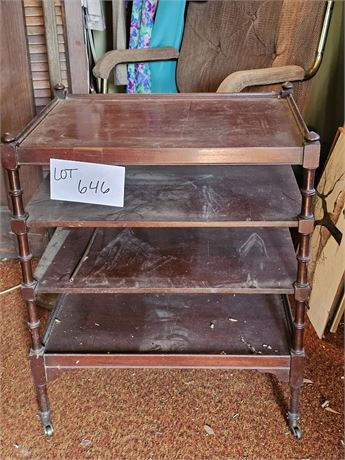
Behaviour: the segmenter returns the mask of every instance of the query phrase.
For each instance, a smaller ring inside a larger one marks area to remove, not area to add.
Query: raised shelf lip
[[[142,287],[144,288],[128,287],[124,288],[112,287],[107,288],[103,287],[86,288],[84,287],[62,287],[52,286],[46,287],[42,285],[39,281],[36,288],[36,293],[54,293],[61,294],[65,293],[72,294],[79,294],[83,293],[87,294],[91,294],[95,293],[100,294],[192,294],[245,294],[263,295],[270,294],[294,294],[294,288],[291,283],[291,287],[275,288],[249,288],[245,287],[227,288],[218,288],[214,287],[204,288],[182,288],[184,287],[168,288],[164,287],[158,288],[154,288]]]
[[[305,122],[293,97],[289,96],[285,99],[287,99],[287,104],[294,118],[302,136],[306,141],[306,139],[309,132],[310,132]]]
[[[14,142],[17,148],[19,148],[21,143],[33,132],[46,117],[50,111],[52,111],[57,105],[61,103],[61,100],[57,98],[54,98],[44,107],[42,111],[35,116],[25,127],[24,129],[17,134],[14,139]]]
[[[123,100],[124,98],[128,101],[147,100],[155,100],[159,101],[163,100],[176,100],[215,99],[221,99],[228,98],[226,99],[255,98],[261,99],[264,98],[280,98],[280,92],[274,91],[270,92],[254,92],[228,93],[206,92],[180,93],[166,93],[144,94],[130,94],[118,93],[96,94],[91,95],[89,94],[73,94],[67,93],[65,100],[86,99],[93,97],[100,100],[112,100],[110,101],[119,100]]]

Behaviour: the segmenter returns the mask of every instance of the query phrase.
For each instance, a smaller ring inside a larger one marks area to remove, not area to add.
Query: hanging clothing
[[[153,28],[150,48],[170,46],[180,49],[184,28],[184,16],[186,4],[186,0],[159,0],[157,11]],[[168,61],[156,61],[149,64],[151,76],[151,93],[177,93],[176,78],[176,69],[177,63],[175,59]]]
[[[113,31],[113,49],[116,50],[122,49],[126,49],[127,45],[126,36],[126,9],[125,0],[112,0]],[[120,64],[116,66],[114,73],[114,81],[115,85],[127,85],[127,64]]]
[[[157,0],[133,0],[131,21],[130,30],[129,49],[141,48],[149,48],[156,9],[157,4]],[[150,93],[151,91],[150,66],[146,63],[128,64],[128,76],[127,93]]]

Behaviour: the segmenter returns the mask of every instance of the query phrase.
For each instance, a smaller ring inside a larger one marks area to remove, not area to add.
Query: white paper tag
[[[84,162],[54,159],[50,159],[50,199],[95,204],[123,207],[124,203],[125,167]]]

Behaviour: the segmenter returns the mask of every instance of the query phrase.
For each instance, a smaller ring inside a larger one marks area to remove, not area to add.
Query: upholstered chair
[[[180,92],[237,92],[245,90],[264,91],[272,91],[272,85],[288,81],[295,81],[294,90],[295,98],[302,112],[306,106],[311,77],[315,74],[320,64],[328,29],[333,2],[317,0],[269,0],[239,1],[235,0],[215,1],[189,1],[182,44],[180,51],[173,48],[164,48],[108,51],[97,63],[93,71],[96,77],[103,80],[103,91],[106,92],[106,83],[112,69],[119,63],[174,59],[178,59],[176,78]]]

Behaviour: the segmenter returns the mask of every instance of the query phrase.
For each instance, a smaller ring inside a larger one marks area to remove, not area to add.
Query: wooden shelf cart
[[[310,235],[313,229],[312,201],[314,193],[314,174],[319,158],[318,135],[307,130],[291,94],[291,85],[285,84],[280,94],[99,95],[67,96],[61,88],[52,103],[18,136],[5,135],[2,140],[2,163],[8,174],[13,211],[12,230],[17,236],[23,276],[22,292],[27,304],[32,342],[30,358],[41,418],[46,434],[53,434],[46,384],[61,372],[73,368],[96,367],[164,367],[243,368],[272,373],[292,387],[288,426],[297,439],[301,436],[299,404],[304,358],[303,337],[305,304],[309,294],[307,275]],[[121,165],[126,166],[125,206],[121,208],[49,200],[49,180],[42,184],[24,211],[18,167],[28,165],[48,165],[51,158]],[[58,227],[33,275],[27,232],[34,227]],[[38,293],[60,293],[44,335],[40,336],[35,300]],[[290,165],[302,165],[304,172],[302,195],[298,188]],[[299,237],[297,260],[289,229],[296,227]]]

